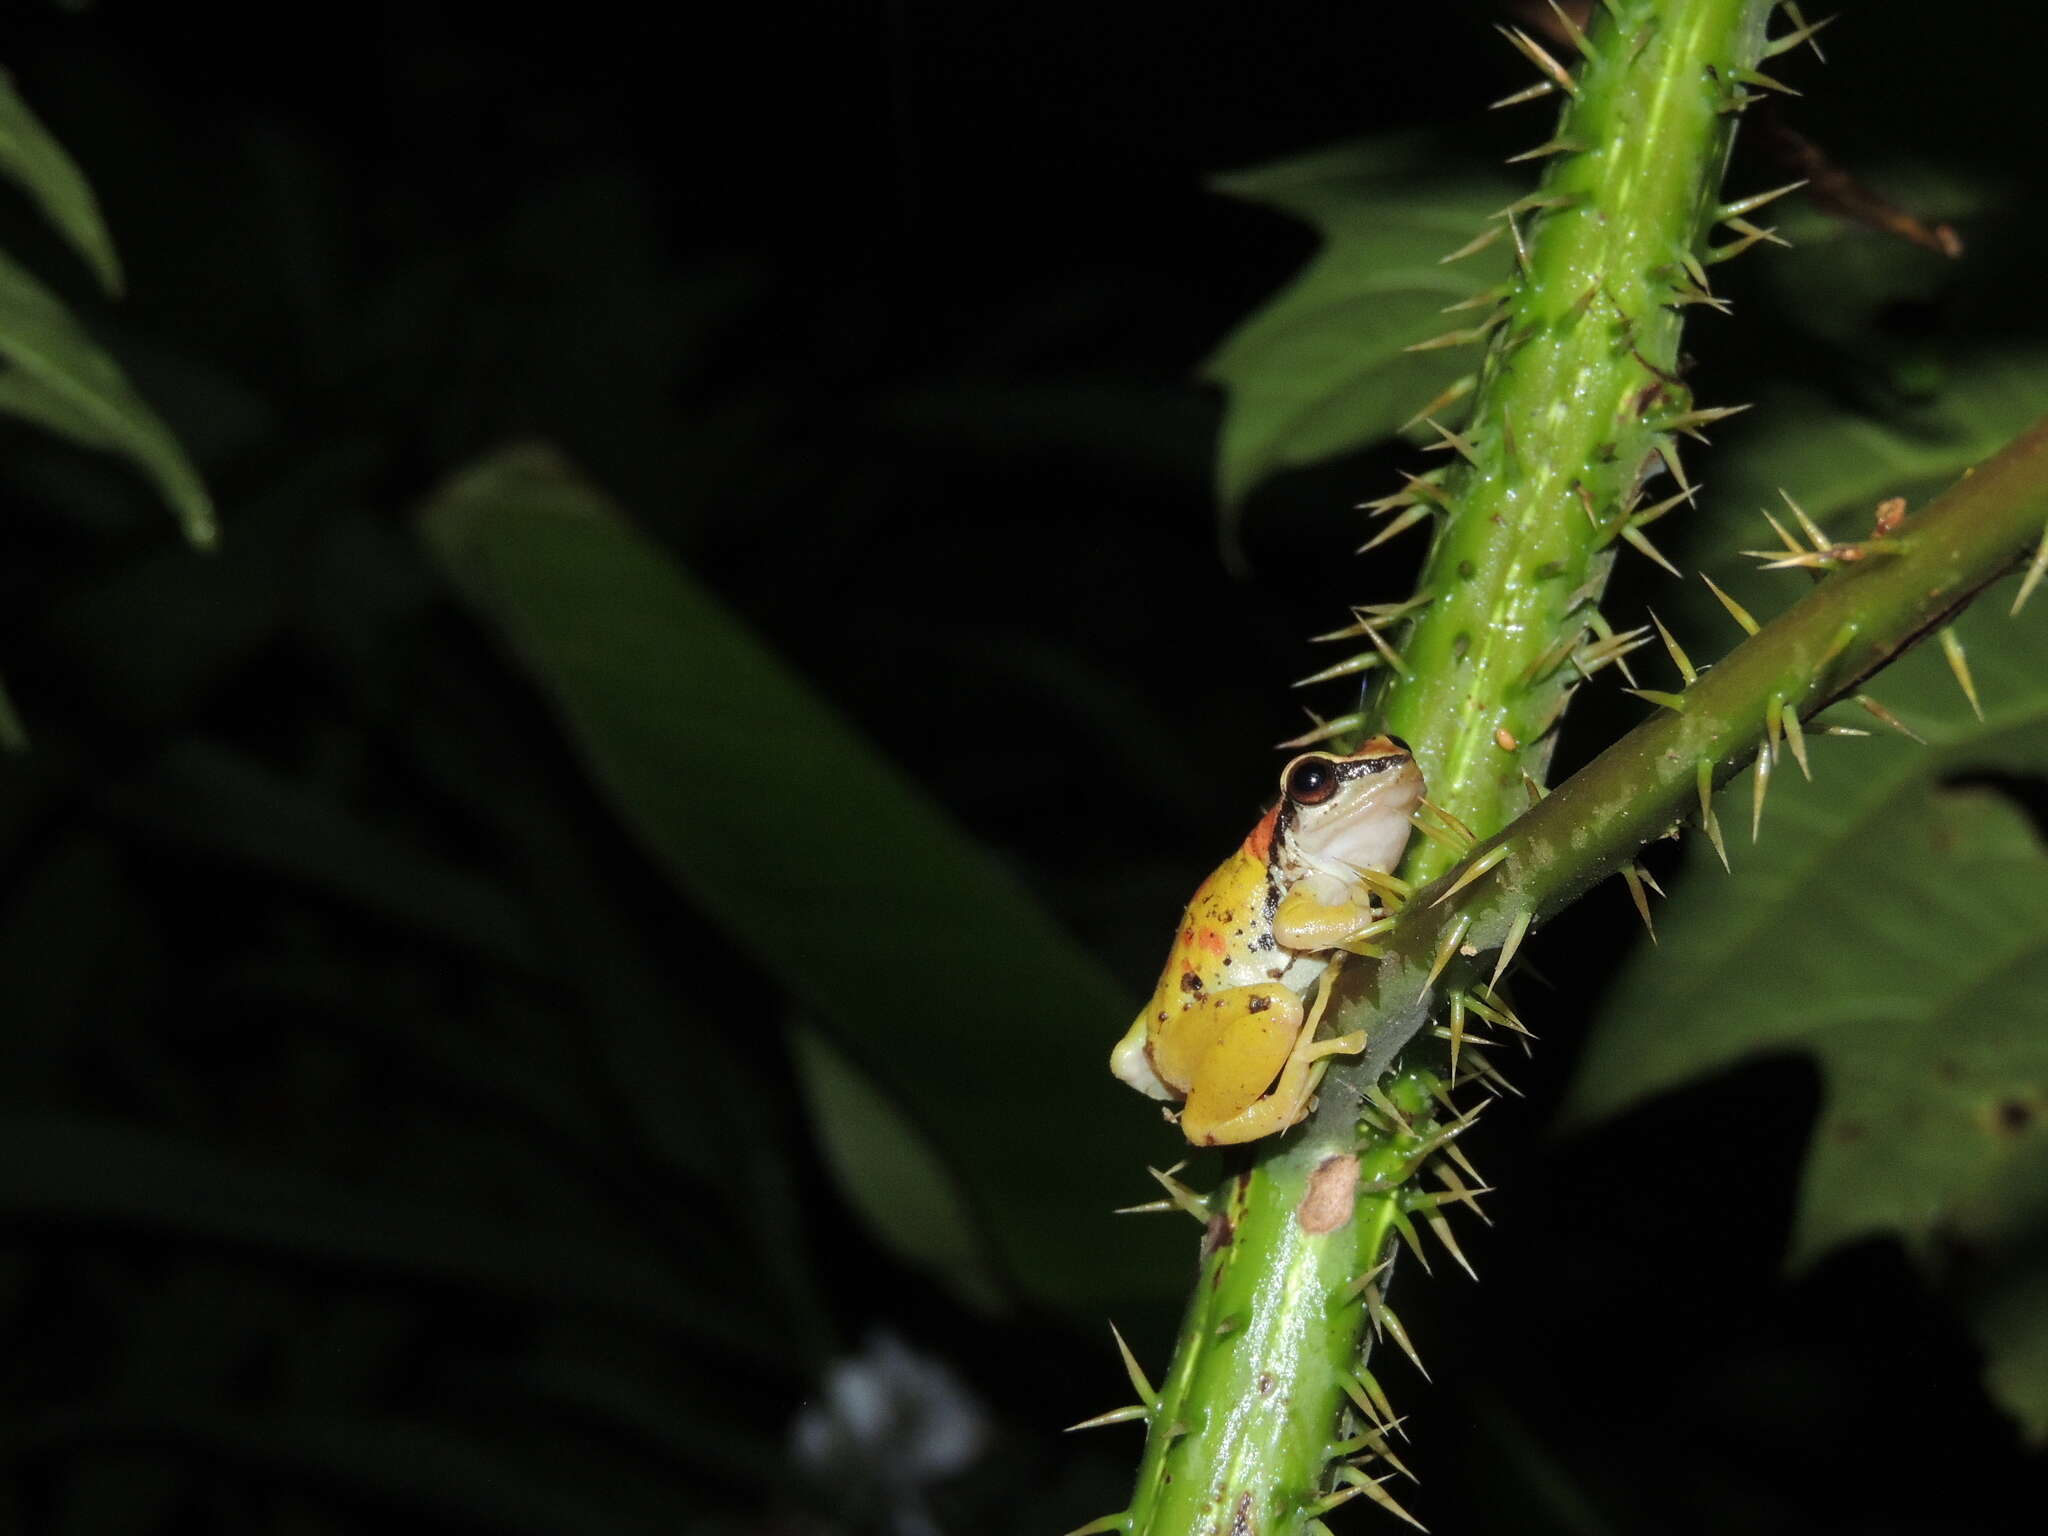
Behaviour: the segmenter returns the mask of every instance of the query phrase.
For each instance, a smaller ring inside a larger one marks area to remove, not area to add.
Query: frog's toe
[[[1361,1030],[1311,1043],[1305,1051],[1304,1056],[1311,1060],[1333,1055],[1353,1055],[1363,1053],[1368,1041],[1368,1033]]]

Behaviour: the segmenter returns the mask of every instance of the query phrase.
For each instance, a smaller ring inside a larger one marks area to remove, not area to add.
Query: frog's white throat
[[[1289,829],[1288,850],[1304,872],[1326,877],[1348,886],[1356,882],[1359,870],[1390,871],[1399,863],[1412,829],[1409,817],[1421,794],[1419,776],[1390,776],[1370,792],[1339,808],[1329,807],[1309,825],[1297,824]]]

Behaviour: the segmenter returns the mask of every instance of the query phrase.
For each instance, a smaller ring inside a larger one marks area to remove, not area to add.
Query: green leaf
[[[1968,1308],[1969,1323],[1987,1354],[1986,1379],[1991,1392],[2019,1422],[2025,1435],[2037,1447],[2048,1445],[2048,1261],[2036,1254],[2032,1261],[2004,1266],[1974,1298]]]
[[[986,1310],[998,1310],[1001,1295],[988,1272],[986,1254],[963,1191],[928,1141],[824,1035],[800,1028],[793,1032],[794,1055],[816,1130],[842,1193],[884,1243],[910,1262],[937,1272],[967,1299]]]
[[[1739,781],[1722,812],[1736,869],[1729,877],[1695,838],[1682,880],[1659,918],[1660,947],[1636,955],[1609,995],[1587,1049],[1568,1113],[1576,1121],[1614,1113],[1659,1092],[1749,1058],[1788,1051],[1812,1054],[1824,1073],[1824,1100],[1809,1152],[1790,1250],[1796,1265],[1849,1238],[1892,1232],[1930,1266],[1949,1243],[1995,1252],[2024,1242],[2048,1220],[2048,1179],[2024,1176],[2048,1166],[2048,1036],[2039,1028],[2040,998],[2048,992],[2048,853],[2025,813],[1982,777],[2048,773],[2048,605],[2037,602],[2017,621],[2006,618],[2011,586],[1997,587],[1959,622],[1987,719],[1974,720],[1937,646],[1922,647],[1874,682],[1876,695],[1931,743],[1923,749],[1893,735],[1838,741],[1807,731],[1815,782],[1801,783],[1789,753],[1782,754],[1754,849],[1737,836],[1748,815],[1749,784]],[[1838,717],[1873,725],[1852,708]]]
[[[500,1536],[558,1536],[564,1532],[601,1532],[629,1536],[687,1536],[698,1501],[689,1487],[625,1474],[608,1461],[601,1474],[585,1462],[561,1467],[562,1455],[537,1456],[525,1448],[434,1425],[406,1420],[272,1415],[261,1420],[196,1410],[165,1417],[109,1412],[53,1415],[18,1436],[30,1452],[71,1456],[103,1448],[161,1448],[205,1465],[247,1475],[267,1485],[301,1488],[380,1515],[379,1526],[425,1519],[435,1528],[496,1533]]]
[[[498,1223],[451,1203],[425,1203],[396,1188],[352,1188],[296,1171],[248,1164],[182,1140],[110,1121],[25,1115],[0,1118],[0,1221],[144,1232],[207,1247],[223,1245],[417,1285],[431,1285],[545,1307],[586,1309],[706,1342],[758,1361],[776,1361],[786,1354],[781,1335],[752,1309],[737,1307],[675,1268],[638,1251],[578,1234]]]
[[[111,802],[122,817],[164,839],[341,897],[391,921],[522,970],[542,969],[551,959],[539,951],[528,915],[494,886],[402,842],[333,801],[243,756],[206,741],[186,741],[169,748],[151,772],[113,791]]]
[[[104,290],[111,295],[119,294],[123,282],[118,259],[91,189],[77,165],[37,119],[16,90],[8,72],[0,68],[0,175],[20,185],[94,272]]]
[[[210,547],[217,538],[212,503],[203,483],[170,432],[134,391],[110,355],[94,343],[61,301],[15,262],[0,253],[0,356],[9,366],[0,373],[0,413],[15,415],[86,447],[117,454],[129,460],[152,481],[179,518],[188,539],[197,547]]]
[[[1108,1054],[1134,1003],[1001,866],[689,578],[550,454],[526,448],[486,461],[444,487],[424,515],[426,537],[473,608],[498,626],[552,701],[585,765],[650,853],[732,943],[796,996],[892,1103],[920,1126],[970,1197],[1007,1274],[1029,1295],[1081,1308],[1152,1289],[1176,1270],[1176,1233],[1117,1222],[1109,1208],[1145,1185],[1142,1166],[1172,1149],[1155,1112],[1107,1073]],[[697,1004],[731,1017],[731,1029],[765,1026],[773,1006],[710,968]]]
[[[1716,433],[1715,452],[1701,457],[1706,517],[1674,516],[1689,537],[1682,545],[1716,573],[1755,565],[1735,552],[1739,548],[1771,548],[1777,541],[1758,509],[1788,523],[1781,488],[1837,538],[1867,537],[1877,502],[1901,494],[1917,506],[2011,439],[2034,419],[2048,387],[2048,351],[2026,348],[1975,354],[1955,362],[1941,390],[1923,400],[1862,408],[1803,387],[1782,389]],[[1780,574],[1771,584],[1788,602],[1799,589]]]
[[[1447,156],[1422,137],[1362,142],[1215,180],[1220,191],[1294,215],[1316,227],[1324,244],[1300,276],[1234,331],[1205,364],[1204,377],[1227,388],[1228,402],[1219,444],[1218,486],[1228,514],[1258,483],[1282,470],[1329,459],[1388,437],[1455,380],[1479,367],[1476,346],[1408,353],[1406,346],[1482,321],[1486,309],[1442,312],[1505,276],[1511,247],[1504,241],[1450,266],[1440,260],[1486,229],[1488,216],[1516,196],[1512,182],[1446,168]]]
[[[1144,1187],[1143,1164],[1172,1146],[1154,1111],[1108,1075],[1105,1059],[1134,1002],[1054,922],[1018,881],[702,590],[548,453],[520,449],[458,476],[425,511],[424,534],[475,611],[498,626],[559,713],[575,749],[632,830],[703,915],[831,1031],[836,1044],[929,1139],[968,1195],[1008,1274],[1031,1296],[1081,1307],[1155,1288],[1174,1267],[1175,1232],[1117,1222],[1109,1208]],[[711,966],[693,1003],[739,1029],[768,1027],[774,1004]]]

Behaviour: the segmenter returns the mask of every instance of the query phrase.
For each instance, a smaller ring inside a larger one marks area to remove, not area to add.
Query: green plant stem
[[[1379,710],[1381,725],[1412,743],[1429,776],[1431,800],[1483,835],[1498,828],[1527,803],[1523,774],[1543,778],[1557,721],[1580,674],[1573,651],[1599,620],[1596,607],[1616,545],[1658,501],[1682,489],[1669,479],[1654,499],[1643,488],[1664,465],[1678,466],[1677,439],[1692,405],[1677,375],[1684,312],[1706,298],[1697,284],[1742,92],[1734,80],[1758,61],[1770,4],[1759,0],[1637,0],[1598,11],[1603,22],[1552,142],[1580,148],[1555,155],[1539,192],[1507,215],[1525,275],[1505,301],[1454,467],[1443,479],[1445,515],[1417,587],[1429,599],[1399,644],[1405,667],[1391,679]],[[1419,839],[1403,871],[1419,882],[1441,872],[1456,855]]]
[[[1540,922],[1674,827],[1695,802],[1702,772],[1719,785],[1753,759],[1776,760],[1784,717],[1811,718],[1944,623],[2048,534],[2048,417],[1901,528],[1867,544],[1800,602],[1698,677],[1686,690],[1412,900],[1376,964],[1347,971],[1360,985],[1345,1006],[1344,1028],[1367,1027],[1381,1066],[1428,1020],[1433,998],[1468,987],[1526,914]],[[1320,1108],[1291,1145],[1229,1181],[1209,1226],[1200,1281],[1152,1422],[1130,1519],[1196,1514],[1181,1530],[1208,1531],[1245,1515],[1248,1529],[1298,1529],[1346,1489],[1326,1490],[1322,1469],[1342,1456],[1381,1449],[1383,1436],[1339,1444],[1341,1404],[1360,1402],[1359,1330],[1374,1314],[1361,1286],[1399,1226],[1437,1203],[1406,1185],[1446,1127],[1433,1111],[1433,1075],[1413,1069],[1369,1090],[1326,1080]],[[1352,1219],[1328,1231],[1311,1230],[1309,1191],[1337,1173],[1358,1198]],[[1462,889],[1461,875],[1503,845],[1511,856]],[[1381,1302],[1376,1319],[1392,1333],[1399,1324]]]
[[[1605,630],[1596,608],[1617,539],[1640,537],[1644,486],[1660,463],[1679,474],[1673,434],[1697,423],[1676,370],[1682,309],[1705,299],[1700,265],[1746,75],[1761,58],[1769,0],[1616,0],[1604,9],[1560,124],[1542,190],[1501,215],[1518,255],[1518,279],[1476,330],[1490,337],[1469,426],[1444,442],[1456,461],[1410,490],[1442,518],[1379,722],[1414,745],[1437,804],[1480,835],[1498,830],[1525,800],[1524,777],[1547,766],[1550,733],[1578,678],[1580,640]],[[1358,1362],[1367,1321],[1401,1341],[1400,1325],[1374,1287],[1392,1233],[1431,1209],[1408,1185],[1440,1133],[1432,1078],[1420,1072],[1376,1087],[1390,1058],[1376,1049],[1369,1064],[1329,1079],[1319,1112],[1228,1184],[1210,1223],[1202,1270],[1165,1383],[1150,1411],[1147,1447],[1130,1509],[1097,1525],[1155,1536],[1301,1532],[1346,1493],[1387,1501],[1351,1458],[1391,1452],[1366,1426],[1386,1409]],[[1418,977],[1392,963],[1352,967],[1339,986],[1349,1027],[1370,1019],[1382,1035],[1410,1038],[1427,1018]],[[1420,884],[1456,860],[1452,848],[1420,844],[1403,869]],[[1413,987],[1397,1017],[1397,987]],[[1369,996],[1351,995],[1366,972]]]
[[[1727,655],[1643,724],[1631,731],[1414,899],[1376,965],[1356,972],[1363,985],[1342,1012],[1342,1027],[1376,1030],[1370,1056],[1390,1056],[1402,1043],[1389,1037],[1408,1018],[1445,943],[1455,934],[1459,955],[1430,990],[1447,991],[1501,944],[1524,913],[1538,923],[1629,862],[1640,848],[1664,835],[1695,809],[1703,772],[1717,787],[1756,758],[1767,774],[1788,769],[1784,717],[1805,720],[1846,696],[1918,640],[1940,629],[1983,588],[2024,560],[2048,530],[2048,417],[2043,418],[1895,532],[1867,542],[1807,596]],[[1505,846],[1507,859],[1462,891],[1442,898],[1472,865]]]

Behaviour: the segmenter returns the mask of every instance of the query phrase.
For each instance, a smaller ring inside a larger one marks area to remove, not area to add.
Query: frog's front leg
[[[1336,950],[1358,932],[1384,914],[1364,888],[1345,886],[1330,877],[1317,877],[1299,882],[1279,904],[1272,922],[1274,938],[1286,949],[1307,953]]]

